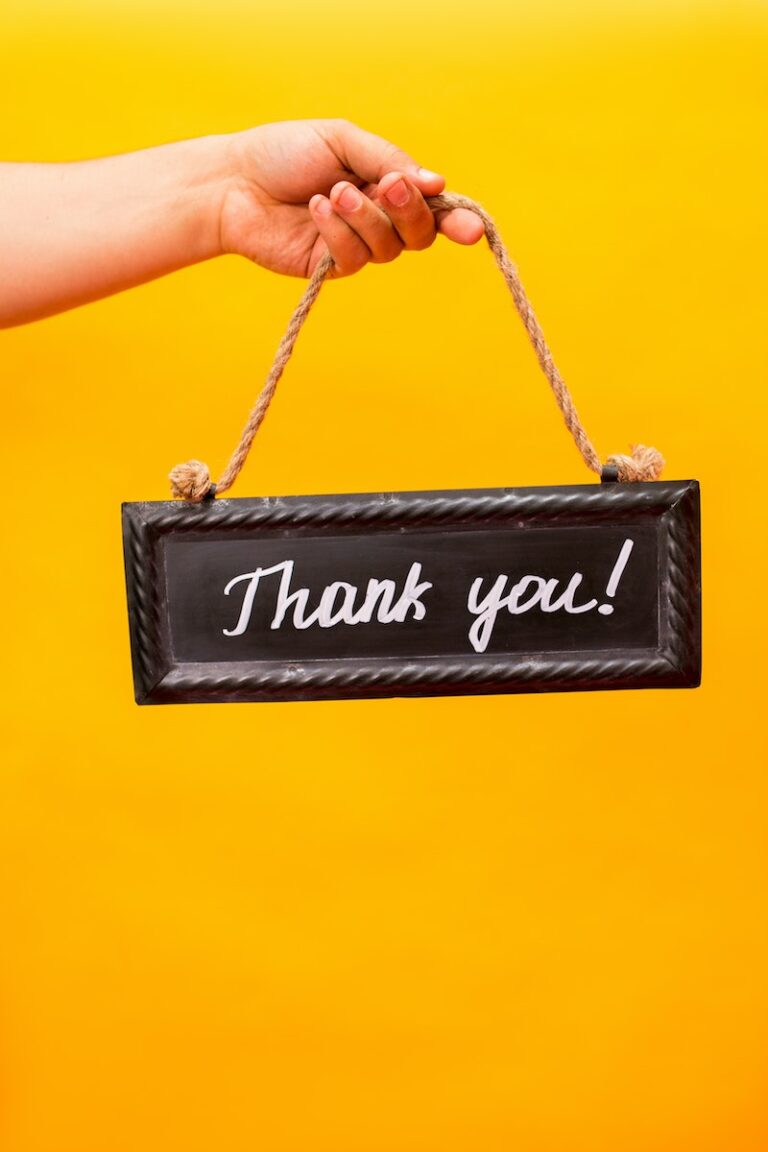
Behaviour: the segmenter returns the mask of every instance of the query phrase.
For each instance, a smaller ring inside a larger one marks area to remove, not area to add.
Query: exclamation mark
[[[606,588],[606,595],[610,597],[614,597],[620,580],[628,560],[633,547],[633,540],[627,539],[624,543],[615,564]],[[605,615],[609,615],[613,613],[614,609],[613,604],[603,603],[598,608],[599,613]]]

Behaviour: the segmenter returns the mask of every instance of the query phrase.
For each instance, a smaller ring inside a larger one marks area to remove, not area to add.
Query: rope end
[[[198,503],[205,499],[213,487],[207,465],[197,460],[190,460],[173,468],[169,475],[171,490],[174,497],[193,503]]]
[[[613,454],[608,459],[606,464],[615,466],[618,473],[618,480],[622,482],[631,482],[654,481],[659,479],[665,465],[664,459],[659,451],[653,447],[638,444],[632,446],[631,455]]]

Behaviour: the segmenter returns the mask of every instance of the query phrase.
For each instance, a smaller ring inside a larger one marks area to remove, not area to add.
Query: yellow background
[[[343,115],[395,141],[489,208],[509,244],[590,435],[604,456],[640,439],[665,452],[668,477],[701,480],[704,512],[704,682],[701,690],[141,709],[132,702],[119,521],[122,499],[165,499],[168,468],[199,455],[217,472],[226,460],[302,286],[230,257],[50,320],[0,334],[3,391],[0,1066],[4,1152],[508,1152],[757,1152],[768,1147],[768,940],[766,931],[765,582],[766,191],[766,7],[740,4],[388,3],[5,3],[0,16],[0,156],[18,160],[84,158],[277,119]],[[487,250],[438,245],[324,290],[234,495],[587,482],[589,478],[566,432]]]

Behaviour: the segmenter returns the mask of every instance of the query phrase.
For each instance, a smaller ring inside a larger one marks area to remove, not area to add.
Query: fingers
[[[405,248],[413,250],[423,250],[433,243],[436,233],[435,216],[427,205],[421,192],[405,174],[395,171],[386,174],[380,182],[376,191],[377,201],[381,203]]]
[[[339,275],[349,275],[359,270],[367,262],[384,263],[395,259],[402,251],[403,243],[388,217],[370,198],[349,182],[341,181],[331,189],[330,198],[318,195],[310,200],[309,207],[318,230],[333,257]]]
[[[477,243],[484,234],[485,229],[481,218],[474,212],[464,207],[450,210],[442,210],[437,213],[437,229],[449,239],[459,244],[470,245]]]
[[[332,255],[339,275],[348,275],[359,270],[366,262],[384,263],[396,259],[404,245],[385,213],[353,185],[345,181],[337,184],[332,188],[330,198],[319,195],[312,198],[309,207],[318,230]]]
[[[390,262],[401,252],[403,245],[387,215],[368,197],[352,184],[342,181],[333,186],[330,193],[330,201],[335,211],[341,218],[361,239],[370,251],[372,261],[376,263]]]
[[[377,183],[389,172],[396,171],[404,172],[416,185],[424,195],[434,195],[444,190],[445,182],[443,177],[427,169],[420,167],[410,155],[379,136],[368,132],[345,120],[336,120],[324,123],[324,133],[348,171],[357,174],[364,182]]]
[[[319,196],[313,198],[310,207],[320,232],[329,244],[340,270],[352,265],[359,268],[363,253],[358,240],[367,248],[371,260],[376,263],[388,262],[396,258],[404,248],[419,250],[429,247],[437,234],[435,218],[418,189],[408,177],[398,171],[386,174],[378,186],[369,185],[369,196],[346,180],[338,183],[331,190],[329,199]]]
[[[367,185],[365,192],[346,180],[333,185],[329,197],[314,195],[308,204],[317,231],[335,260],[335,275],[346,276],[358,272],[367,262],[384,263],[395,259],[403,249],[421,250],[431,246],[438,230],[454,242],[467,245],[476,243],[484,233],[483,223],[476,214],[466,209],[443,210],[433,213],[413,181],[402,172],[394,171],[386,174],[378,184]]]
[[[309,202],[309,209],[318,232],[333,257],[335,266],[334,273],[340,276],[351,275],[360,270],[370,260],[371,254],[367,246],[362,240],[335,212],[329,199],[321,195],[314,195]]]
[[[430,246],[438,231],[454,242],[465,245],[476,244],[484,234],[484,225],[480,217],[473,211],[463,208],[432,211],[424,198],[435,193],[424,193],[409,176],[400,171],[386,173],[379,183],[367,183],[360,190],[383,208],[407,249],[420,250]]]
[[[346,120],[318,121],[318,129],[333,149],[343,165],[361,185],[362,203],[352,205],[353,193],[346,194],[350,208],[341,202],[340,188],[355,185],[337,185],[331,189],[330,208],[351,228],[351,234],[339,228],[337,220],[333,229],[335,242],[341,245],[340,258],[345,261],[347,252],[354,253],[354,262],[359,267],[360,249],[352,233],[364,242],[376,262],[391,260],[403,248],[421,250],[432,244],[437,230],[454,242],[465,245],[477,243],[484,233],[483,223],[476,214],[466,209],[443,210],[433,213],[425,202],[425,197],[436,195],[445,189],[444,177],[418,165],[410,155],[383,138],[366,131]],[[380,208],[379,216],[369,210],[370,203]],[[390,231],[384,227],[383,219],[389,221]],[[319,231],[321,221],[316,218]]]

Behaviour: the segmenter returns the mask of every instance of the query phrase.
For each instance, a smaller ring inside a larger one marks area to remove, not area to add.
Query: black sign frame
[[[123,535],[131,647],[136,701],[141,704],[303,700],[698,686],[701,674],[700,494],[697,480],[548,487],[481,489],[222,499],[191,505],[173,501],[123,504]],[[653,647],[592,648],[583,651],[477,652],[415,655],[234,661],[187,661],[176,658],[171,635],[164,550],[169,540],[207,540],[365,537],[383,533],[437,533],[502,529],[517,533],[543,528],[584,527],[650,527],[654,528],[658,601],[658,636]]]

